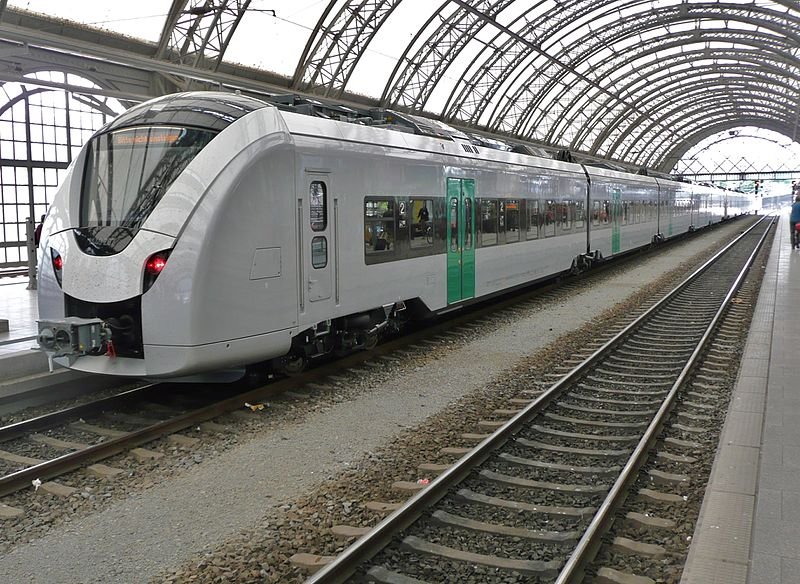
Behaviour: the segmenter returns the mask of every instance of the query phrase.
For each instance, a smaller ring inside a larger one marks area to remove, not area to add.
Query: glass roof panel
[[[319,0],[294,0],[290,6],[277,9],[274,14],[269,10],[277,3],[260,0],[254,0],[245,14],[232,37],[227,49],[224,60],[290,77],[294,75],[299,59],[311,34],[319,19],[324,3]]]
[[[170,6],[170,0],[138,0],[134,2],[99,2],[95,0],[9,0],[9,6],[58,18],[66,19],[140,39],[157,42],[163,29]]]
[[[383,25],[378,30],[355,68],[348,84],[348,89],[353,92],[371,96],[379,97],[398,61],[415,35],[426,23],[431,14],[432,4],[431,0],[405,0],[399,3]],[[437,1],[434,6],[440,6]]]

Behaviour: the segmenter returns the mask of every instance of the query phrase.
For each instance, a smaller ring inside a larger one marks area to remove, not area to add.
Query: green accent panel
[[[462,205],[464,220],[462,224],[464,228],[462,251],[462,299],[467,298],[473,298],[475,295],[475,279],[476,275],[475,264],[475,203],[474,199],[475,189],[475,181],[471,179],[464,179],[462,182]]]
[[[622,215],[621,192],[618,188],[612,191],[612,255],[621,252],[621,219]]]

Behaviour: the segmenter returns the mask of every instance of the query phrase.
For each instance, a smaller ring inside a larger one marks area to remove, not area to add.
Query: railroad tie
[[[395,511],[401,507],[405,503],[389,503],[373,501],[365,503],[364,508],[370,511],[383,515],[387,515]]]
[[[309,574],[313,574],[320,570],[336,558],[333,556],[324,556],[307,553],[297,553],[289,558],[289,562],[293,565]]]
[[[419,553],[442,557],[452,560],[482,565],[503,570],[513,570],[522,574],[546,577],[555,577],[563,562],[558,561],[520,560],[468,552],[429,542],[414,536],[408,536],[403,539],[401,547]]]
[[[338,539],[347,541],[359,538],[373,529],[369,527],[359,527],[344,525],[333,525],[330,532]]]
[[[655,581],[648,577],[631,574],[623,572],[607,567],[604,567],[599,569],[594,580],[595,584],[655,584]]]
[[[373,581],[382,584],[427,584],[426,582],[418,579],[406,576],[397,572],[392,571],[380,566],[376,566],[371,568],[368,572],[369,581]]]
[[[0,503],[0,520],[5,519],[13,519],[24,515],[24,511],[21,509],[13,507]]]

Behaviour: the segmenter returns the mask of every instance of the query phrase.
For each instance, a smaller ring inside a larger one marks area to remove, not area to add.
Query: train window
[[[506,238],[506,243],[520,241],[520,204],[518,200],[509,200],[505,202],[505,216]]]
[[[411,248],[424,248],[433,246],[434,228],[434,224],[431,220],[433,211],[433,199],[409,199],[409,206],[411,214],[410,244]]]
[[[216,136],[216,132],[182,127],[154,126],[141,126],[102,134],[89,141],[80,202],[79,224],[96,244],[93,250],[101,256],[121,251],[118,239],[122,232],[132,237],[150,215],[170,186],[205,146]],[[128,229],[120,231],[103,227],[123,227]],[[11,239],[18,239],[15,233]]]
[[[592,208],[591,219],[592,225],[597,226],[600,224],[600,216],[601,206],[600,201],[592,201]]]
[[[540,214],[539,209],[539,200],[527,200],[526,203],[528,220],[527,229],[527,240],[538,239],[539,235]]]
[[[451,197],[449,207],[450,239],[450,251],[454,252],[458,251],[458,197]]]
[[[556,224],[557,220],[557,214],[558,210],[555,201],[548,200],[545,204],[544,221],[542,235],[545,237],[551,237],[555,235]]]
[[[366,199],[364,206],[364,232],[365,252],[366,256],[377,256],[386,255],[394,251],[396,234],[395,221],[395,201],[391,199]]]
[[[323,236],[315,236],[311,242],[311,252],[312,266],[317,269],[323,268],[327,266],[328,259],[327,244],[327,239]]]
[[[498,201],[482,199],[481,202],[481,246],[490,246],[498,243]]]
[[[560,231],[571,231],[572,227],[572,223],[574,202],[570,201],[563,201],[557,206],[558,212],[557,216],[560,226]]]
[[[583,228],[585,220],[585,204],[583,200],[579,200],[574,203],[574,224],[576,228]]]
[[[473,218],[472,199],[466,197],[464,201],[465,217],[464,225],[465,223],[464,242],[464,250],[470,250],[473,246]]]
[[[312,181],[310,185],[310,222],[312,231],[322,231],[326,229],[327,225],[327,206],[326,202],[327,196],[327,192],[325,183],[321,181]]]

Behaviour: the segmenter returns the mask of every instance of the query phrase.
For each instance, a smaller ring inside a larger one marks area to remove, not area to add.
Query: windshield
[[[217,133],[212,131],[181,127],[153,126],[129,128],[97,136],[90,142],[85,170],[80,213],[80,225],[83,231],[96,235],[105,230],[91,229],[101,227],[113,227],[122,228],[129,233],[135,233],[153,210],[168,188],[189,163]]]

